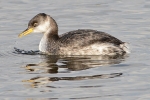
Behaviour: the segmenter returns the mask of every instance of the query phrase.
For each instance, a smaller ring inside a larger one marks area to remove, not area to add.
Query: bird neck
[[[49,38],[47,35],[43,35],[43,36],[40,42],[39,46],[39,50],[43,52],[48,52],[50,50],[51,52],[51,49],[56,49],[53,47],[56,47],[58,42],[58,38],[59,39],[57,35],[52,35],[50,36],[49,34]]]
[[[57,45],[58,39],[59,39],[58,32],[58,27],[56,22],[53,18],[49,16],[48,19],[50,23],[49,26],[48,30],[45,32],[44,33],[44,34],[40,42],[39,46],[39,50],[43,52],[48,52],[49,50],[52,51],[51,49],[56,49],[52,47],[57,47],[53,45]]]
[[[48,18],[49,24],[50,22],[48,30],[44,33],[45,36],[51,40],[55,39],[53,40],[55,40],[59,38],[58,33],[58,26],[55,20],[50,16]]]
[[[49,32],[44,34],[40,42],[39,46],[39,50],[46,53],[49,52],[53,52],[53,48],[54,50],[57,45],[59,38],[58,33],[50,33],[53,31],[49,31]]]

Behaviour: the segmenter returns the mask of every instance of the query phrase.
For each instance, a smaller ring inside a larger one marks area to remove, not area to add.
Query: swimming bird
[[[28,26],[28,28],[20,34],[19,33],[19,37],[20,37],[24,36],[33,32],[38,33],[43,33],[43,36],[40,42],[39,46],[39,50],[44,53],[52,55],[123,55],[130,52],[125,42],[123,42],[115,37],[108,34],[107,33],[95,30],[87,29],[82,29],[74,30],[69,32],[63,33],[65,34],[58,35],[58,26],[56,22],[51,16],[44,13],[39,13],[29,21]]]

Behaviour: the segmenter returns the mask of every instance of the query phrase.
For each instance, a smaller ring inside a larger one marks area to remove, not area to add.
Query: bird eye
[[[39,24],[36,23],[34,23],[33,26],[35,27]]]

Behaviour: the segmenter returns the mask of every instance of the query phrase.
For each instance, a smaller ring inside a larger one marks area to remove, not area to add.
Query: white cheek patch
[[[50,21],[45,21],[44,23],[35,28],[33,32],[37,32],[35,33],[39,32],[37,33],[41,32],[44,33],[48,30],[49,30],[50,23],[48,22]]]

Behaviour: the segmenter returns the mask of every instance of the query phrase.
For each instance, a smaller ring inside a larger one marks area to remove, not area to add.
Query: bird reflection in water
[[[116,56],[110,57],[112,56],[59,56],[53,55],[55,56],[49,55],[41,55],[42,62],[38,64],[27,64],[25,68],[29,73],[48,73],[52,74],[59,73],[69,73],[72,71],[78,71],[85,70],[91,68],[102,66],[110,65],[114,64],[118,64],[122,62],[128,56],[119,56],[121,57]],[[23,82],[31,82],[31,86],[34,87],[38,87],[39,85],[43,85],[51,82],[63,80],[69,80],[67,81],[77,80],[94,79],[102,79],[113,78],[118,77],[122,75],[122,73],[111,73],[109,74],[104,74],[88,76],[89,75],[85,76],[67,77],[51,77],[47,76],[45,77],[43,76],[39,77],[41,76],[34,77],[28,80],[23,80]]]

